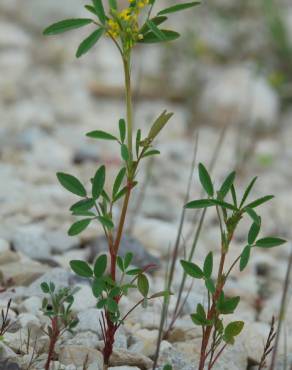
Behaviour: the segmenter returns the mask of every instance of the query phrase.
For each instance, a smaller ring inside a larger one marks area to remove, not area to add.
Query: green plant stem
[[[129,154],[129,158],[130,170],[133,158],[133,148],[132,144],[133,128],[133,118],[132,97],[131,83],[130,64],[130,55],[123,57],[123,61],[125,78],[126,99],[127,117],[127,141]]]
[[[130,64],[130,54],[126,55],[122,54],[125,78],[126,102],[127,126],[127,138],[129,157],[127,183],[127,191],[125,195],[118,225],[117,233],[113,244],[112,238],[108,238],[110,255],[111,259],[110,266],[111,277],[113,281],[116,281],[116,263],[119,249],[124,229],[129,203],[132,187],[133,189],[133,168],[132,164],[133,160],[132,139],[133,133],[133,120],[132,97],[131,85]],[[104,362],[104,369],[107,369],[109,364],[109,360],[112,353],[115,334],[118,327],[111,319],[109,312],[105,312],[107,326],[105,334],[105,344],[103,352]],[[118,304],[119,297],[115,297]]]

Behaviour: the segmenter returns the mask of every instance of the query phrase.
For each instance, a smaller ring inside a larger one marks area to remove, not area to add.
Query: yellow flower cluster
[[[130,4],[129,7],[124,9],[116,14],[115,19],[110,19],[107,24],[108,26],[108,34],[112,37],[116,38],[120,36],[121,31],[125,30],[131,33],[134,38],[139,37],[138,32],[139,31],[138,18],[140,12],[145,6],[149,5],[149,0],[128,0]]]

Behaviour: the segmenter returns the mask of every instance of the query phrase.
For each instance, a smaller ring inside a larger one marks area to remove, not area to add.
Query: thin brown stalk
[[[275,339],[276,335],[275,328],[275,318],[273,315],[268,337],[266,342],[265,344],[264,351],[259,364],[258,370],[261,370],[265,368],[266,366],[267,359],[268,355],[272,352],[273,348],[273,343]]]

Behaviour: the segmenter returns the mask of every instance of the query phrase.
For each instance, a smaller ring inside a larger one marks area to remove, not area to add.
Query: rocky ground
[[[84,136],[87,132],[101,127],[116,133],[118,120],[124,113],[122,72],[118,55],[108,41],[102,41],[95,51],[77,62],[73,56],[83,31],[47,40],[41,34],[42,28],[57,19],[80,15],[80,1],[50,1],[26,0],[25,7],[20,0],[0,0],[0,15],[0,272],[1,285],[0,308],[5,308],[9,299],[13,299],[10,314],[14,324],[0,344],[2,360],[9,358],[23,369],[43,369],[48,339],[42,332],[46,319],[41,311],[41,281],[53,281],[57,286],[72,285],[80,287],[73,308],[80,321],[74,334],[67,334],[58,342],[55,369],[83,369],[84,360],[88,357],[88,370],[102,369],[100,317],[89,286],[70,272],[68,264],[71,259],[85,259],[91,262],[102,249],[102,230],[93,225],[79,237],[67,237],[67,230],[73,219],[68,210],[74,199],[59,186],[54,173],[61,171],[73,173],[82,179],[89,179],[99,164],[106,163],[109,169],[108,188],[119,166],[119,154],[113,144],[92,142]],[[162,155],[140,174],[140,182],[146,184],[144,197],[136,190],[128,220],[128,233],[132,239],[123,240],[123,248],[133,250],[137,255],[136,266],[154,262],[160,266],[149,278],[155,290],[163,289],[165,272],[170,248],[175,241],[193,155],[195,134],[199,133],[198,161],[210,163],[224,126],[228,123],[215,163],[213,175],[218,185],[235,166],[239,170],[238,185],[241,190],[254,175],[259,175],[254,197],[273,193],[277,197],[261,211],[265,233],[279,235],[291,241],[292,203],[291,191],[292,127],[292,110],[279,92],[272,87],[267,75],[257,71],[257,55],[264,55],[269,40],[261,17],[244,15],[235,28],[233,22],[222,23],[215,7],[202,7],[194,25],[178,17],[177,26],[185,35],[175,50],[172,46],[161,49],[154,47],[136,51],[134,72],[136,88],[135,122],[146,131],[152,119],[167,107],[176,115],[157,143]],[[235,272],[226,293],[241,295],[242,299],[238,312],[232,318],[244,319],[246,326],[237,344],[224,354],[215,369],[243,370],[260,360],[272,317],[278,314],[290,245],[278,249],[255,252],[247,269],[242,273]],[[155,352],[162,302],[158,300],[150,304],[147,310],[139,309],[131,316],[118,334],[111,369],[120,370],[150,369]],[[184,310],[168,340],[162,341],[159,367],[170,362],[174,370],[195,370],[198,357],[200,330],[193,326],[189,316],[194,310],[197,303],[206,300],[201,286],[195,286],[187,298]],[[208,250],[219,253],[218,226],[214,223],[215,215],[209,211],[194,259],[201,265]],[[292,354],[292,310],[288,303],[285,324],[279,347],[279,369],[285,353]],[[191,244],[194,230],[193,215],[189,212],[182,232],[188,248]],[[234,241],[231,257],[238,256],[238,248],[243,246],[247,225],[243,225]],[[237,10],[236,1],[220,0],[217,8],[227,12]],[[196,172],[191,191],[191,199],[197,198],[201,192]],[[177,292],[182,272],[178,263],[172,291]],[[121,303],[124,311],[136,302],[135,295],[130,295]],[[292,13],[291,3],[282,1],[288,20]],[[244,41],[237,55],[235,49],[240,36]],[[175,306],[175,294],[170,303],[170,315]],[[267,68],[275,65],[272,53]],[[184,297],[190,288],[187,283]]]

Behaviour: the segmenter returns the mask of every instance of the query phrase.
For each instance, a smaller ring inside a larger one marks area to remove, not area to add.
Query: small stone
[[[141,329],[137,331],[136,330],[134,340],[136,340],[136,343],[132,344],[129,349],[129,351],[133,352],[137,352],[141,353],[146,356],[150,357],[154,355],[156,350],[156,346],[158,335],[158,330],[153,330]]]
[[[151,368],[153,364],[152,360],[151,360],[147,357],[141,354],[136,353],[132,353],[128,351],[122,350],[124,351],[120,351],[114,350],[114,351],[110,359],[110,366],[114,367],[117,366],[125,366],[123,365],[135,366],[139,368],[139,369],[146,370]]]
[[[96,364],[96,370],[102,370],[103,366],[103,358],[102,353],[94,349],[83,346],[79,346],[75,345],[76,346],[66,346],[62,347],[59,356],[59,360],[62,364],[67,365],[73,364],[76,366],[82,366],[92,364]]]
[[[79,321],[78,326],[78,331],[91,331],[98,334],[100,338],[101,336],[101,330],[100,323],[101,315],[101,311],[95,308],[90,308],[79,313],[78,316]]]
[[[9,251],[10,250],[10,246],[8,241],[4,239],[1,239],[0,237],[0,257],[1,255],[1,254]]]
[[[72,308],[77,312],[82,312],[86,310],[87,309],[92,308],[96,306],[97,300],[93,295],[91,287],[88,285],[79,285],[75,286],[80,289],[78,291],[74,296],[74,304],[73,302]]]
[[[42,226],[31,224],[33,225],[28,225],[22,226],[16,229],[12,236],[12,243],[15,250],[19,251],[28,256],[35,259],[40,258],[45,258],[50,256],[50,246],[48,242],[45,237],[45,231]]]
[[[30,284],[34,281],[46,271],[47,267],[37,262],[33,261],[25,261],[21,262],[17,261],[19,262],[14,262],[3,265],[0,265],[0,271],[3,275],[4,281],[10,281],[14,285],[26,286]]]
[[[1,359],[13,358],[17,357],[16,353],[13,351],[6,345],[2,342],[0,342],[0,349]]]
[[[29,298],[28,298],[22,302],[20,306],[20,310],[26,312],[36,315],[40,312],[42,304],[42,300],[38,297],[37,296],[33,296]]]
[[[80,346],[84,346],[88,348],[97,348],[97,347],[99,340],[98,336],[94,333],[90,331],[87,331],[83,332],[79,332],[72,338],[66,341],[66,345],[71,346],[77,345]]]

